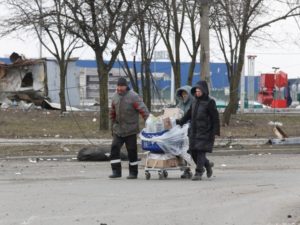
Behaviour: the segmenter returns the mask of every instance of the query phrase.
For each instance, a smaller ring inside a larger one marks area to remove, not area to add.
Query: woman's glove
[[[176,125],[178,125],[182,127],[183,125],[180,120],[181,119],[176,119]]]
[[[215,141],[215,134],[213,132],[209,134],[209,140],[211,141]]]

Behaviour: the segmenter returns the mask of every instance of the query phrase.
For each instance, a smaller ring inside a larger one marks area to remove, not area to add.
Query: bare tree
[[[190,63],[187,84],[192,85],[197,58],[199,53],[200,43],[201,45],[201,55],[200,59],[201,65],[201,78],[208,81],[210,84],[209,53],[209,12],[210,6],[209,1],[205,0],[193,1],[195,0],[163,0],[160,5],[158,5],[156,10],[152,13],[154,22],[155,22],[167,49],[174,73],[175,79],[175,87],[178,88],[181,84],[181,69],[180,65],[181,63],[180,50],[181,42],[182,40],[190,57]],[[188,33],[191,35],[183,35],[183,33]]]
[[[83,46],[79,43],[79,39],[74,36],[67,33],[65,27],[69,22],[67,18],[63,16],[67,13],[67,10],[63,0],[53,0],[45,2],[38,0],[7,0],[6,3],[11,10],[10,17],[5,19],[4,24],[5,29],[1,33],[7,35],[13,32],[28,31],[34,31],[41,43],[56,59],[60,69],[60,92],[59,92],[61,107],[61,112],[66,111],[66,102],[65,89],[68,63],[74,50]]]
[[[131,84],[133,88],[136,93],[139,93],[138,76],[136,66],[136,55],[138,50],[139,44],[137,39],[136,48],[134,52],[132,52],[133,61],[132,64],[133,68],[133,72],[129,64],[128,59],[129,61],[128,55],[127,57],[125,51],[123,48],[120,50],[120,54],[121,54],[123,60],[123,64],[121,64],[123,70],[127,76],[128,77],[129,77]]]
[[[112,67],[125,41],[125,38],[132,24],[137,20],[138,16],[136,9],[141,1],[135,0],[117,0],[113,1],[109,0],[101,0],[97,1],[93,0],[77,0],[65,1],[71,11],[70,19],[73,21],[69,24],[69,31],[85,42],[89,46],[92,48],[95,53],[99,80],[100,116],[100,130],[107,130],[109,127],[108,111],[109,113],[108,102],[108,73]],[[142,12],[147,8],[149,4],[142,4],[146,7]],[[145,0],[149,3],[153,1]]]
[[[182,36],[182,39],[184,44],[191,59],[190,66],[189,65],[188,79],[187,83],[192,86],[192,82],[194,74],[197,58],[198,53],[200,45],[201,35],[203,32],[200,27],[200,24],[203,20],[199,18],[204,14],[200,13],[202,12],[201,7],[201,1],[184,1],[182,3],[186,10],[186,15],[185,15],[188,21],[190,28],[190,29],[187,28],[183,29],[191,34],[187,37],[191,40],[186,40],[186,37]],[[202,72],[202,68],[201,66],[201,70]]]
[[[167,49],[171,63],[174,74],[175,88],[179,88],[181,84],[181,69],[180,48],[181,42],[184,25],[185,13],[186,7],[183,7],[183,5],[186,5],[186,0],[162,0],[155,6],[157,7],[151,9],[151,17],[157,28]]]
[[[152,22],[148,11],[153,9],[149,8],[143,15],[138,18],[134,25],[131,29],[130,34],[130,39],[136,39],[136,48],[134,54],[134,59],[139,53],[141,56],[141,65],[140,72],[141,78],[141,89],[143,96],[144,101],[146,104],[149,110],[151,110],[151,105],[152,101],[151,96],[152,89],[150,88],[153,81],[152,77],[151,64],[153,58],[154,50],[160,39],[158,33],[158,31]],[[130,77],[131,83],[134,82],[133,87],[136,87],[138,90],[137,75],[135,72],[134,76],[128,66],[126,66],[127,70],[126,70],[129,77]],[[122,48],[122,57],[125,64],[126,64],[127,60],[126,54]]]
[[[242,1],[238,0],[215,0],[214,5],[214,17],[212,21],[214,21],[213,27],[216,33],[219,44],[227,66],[228,78],[230,86],[230,91],[229,102],[224,112],[222,121],[223,125],[229,125],[230,119],[232,114],[237,113],[239,97],[238,96],[238,91],[242,70],[244,63],[246,47],[249,40],[253,38],[254,34],[266,27],[278,21],[292,17],[298,14],[297,9],[299,8],[299,4],[297,4],[278,15],[269,13],[269,9],[268,5],[271,1],[261,0],[246,0]],[[282,5],[283,10],[286,5],[286,1],[278,1],[277,3]]]
[[[158,31],[149,20],[149,16],[147,21],[144,17],[139,20],[137,24],[137,28],[139,40],[140,41],[142,61],[142,65],[145,76],[141,76],[145,78],[146,79],[142,79],[142,85],[143,95],[146,103],[149,108],[150,110],[151,108],[151,85],[155,85],[152,78],[151,63],[153,57],[154,51],[155,48],[159,40],[158,35]]]

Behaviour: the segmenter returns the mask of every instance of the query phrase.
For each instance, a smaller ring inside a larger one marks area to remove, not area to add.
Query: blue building
[[[228,97],[226,93],[229,91],[229,84],[228,80],[226,64],[224,63],[210,63],[211,76],[212,94],[215,98],[220,99],[226,101]],[[161,91],[160,95],[165,99],[170,99],[171,79],[170,80],[172,70],[171,63],[169,62],[155,61],[157,62],[152,62],[151,67],[152,72],[157,89]],[[188,78],[188,72],[190,63],[184,61],[181,65],[181,85],[186,85]],[[76,65],[80,68],[96,68],[96,64],[95,60],[78,60]],[[193,85],[200,80],[200,66],[198,62],[195,67],[194,77],[192,83]],[[259,90],[259,77],[254,77],[254,89],[255,97]],[[114,69],[121,70],[123,62],[116,62],[113,67]],[[245,80],[245,92],[248,93],[248,78],[246,75]],[[138,73],[140,73],[141,66],[141,62],[136,62],[136,68]],[[133,63],[129,61],[129,67],[133,69]],[[163,77],[159,75],[164,74]]]
[[[212,87],[218,89],[226,87],[228,87],[227,71],[225,63],[211,63],[211,75]],[[170,62],[162,62],[158,61],[160,62],[152,62],[151,67],[152,73],[163,73],[169,76],[171,76],[172,67]],[[188,71],[190,63],[184,62],[181,65],[181,84],[183,85],[187,84],[188,75]],[[95,68],[97,67],[96,62],[95,60],[79,60],[77,61],[77,65],[78,67],[89,68]],[[200,68],[199,64],[200,63],[196,64],[193,80],[193,84],[200,80]],[[137,72],[139,73],[141,72],[140,67],[141,69],[141,62],[137,62],[136,64]],[[122,67],[122,62],[116,62],[113,67],[118,68]],[[129,61],[129,67],[133,69],[133,63]],[[166,84],[171,82],[161,83],[161,85],[168,85]]]
[[[77,60],[75,63],[76,76],[79,77],[78,86],[80,90],[76,90],[80,93],[80,99],[85,99],[93,101],[98,101],[99,99],[97,67],[95,60]],[[170,62],[156,61],[151,63],[151,68],[153,76],[154,85],[159,95],[153,96],[153,99],[162,98],[167,101],[170,99],[172,66]],[[226,101],[228,97],[229,85],[227,74],[226,63],[210,63],[211,76],[212,94],[216,99],[218,99]],[[115,62],[110,73],[112,75],[109,79],[109,98],[114,91],[116,80],[119,76],[125,76],[125,73],[122,68],[122,62]],[[184,61],[181,65],[181,85],[187,85],[188,73],[190,63]],[[200,80],[200,66],[198,62],[196,65],[192,83],[193,85]],[[254,82],[254,93],[258,93],[259,89],[259,77],[255,77]],[[141,73],[141,62],[136,62],[137,73]],[[9,58],[0,58],[1,61],[7,64],[11,63]],[[248,80],[246,75],[245,80],[245,92],[248,93]],[[56,80],[57,87],[51,87],[51,89],[59,89],[59,83],[57,77]],[[129,62],[129,67],[133,69],[133,62]]]

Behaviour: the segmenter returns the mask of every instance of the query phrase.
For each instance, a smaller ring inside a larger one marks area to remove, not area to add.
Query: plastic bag
[[[145,127],[145,131],[148,133],[152,133],[155,132],[156,129],[155,124],[155,117],[151,114],[150,114],[146,121]]]
[[[165,130],[164,128],[164,124],[162,118],[153,116],[151,113],[146,121],[145,130],[148,133],[154,133],[161,132]]]
[[[180,155],[187,152],[189,145],[188,137],[187,136],[187,132],[189,125],[185,124],[182,128],[178,125],[174,127],[160,136],[154,136],[150,138],[147,138],[141,134],[140,135],[141,140],[146,141],[155,142],[165,153],[169,153],[173,155]]]

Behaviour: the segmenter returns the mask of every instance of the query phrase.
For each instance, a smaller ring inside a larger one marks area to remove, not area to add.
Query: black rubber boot
[[[194,176],[192,178],[193,182],[194,181],[202,180],[202,173],[200,173],[196,172]]]
[[[212,176],[213,172],[212,168],[214,165],[214,163],[213,162],[209,162],[207,166],[206,167],[206,172],[207,178],[210,178]]]
[[[187,170],[186,168],[181,176],[181,179],[190,179],[192,176],[192,171],[191,173],[190,168],[187,168]]]
[[[120,178],[122,175],[120,170],[112,170],[112,174],[108,176],[110,177],[108,178]]]
[[[138,165],[130,165],[129,163],[129,176],[127,176],[127,179],[137,179],[138,171]]]
[[[196,168],[195,173],[195,174],[192,178],[193,182],[194,181],[202,180],[202,176],[205,170],[203,169],[205,168],[198,169],[200,168]]]
[[[135,174],[129,174],[129,176],[127,176],[127,179],[137,179],[137,175]]]

